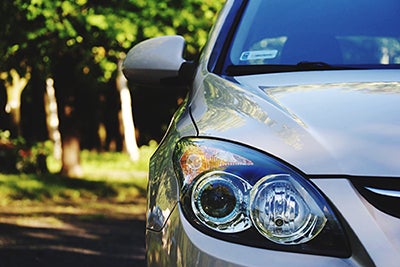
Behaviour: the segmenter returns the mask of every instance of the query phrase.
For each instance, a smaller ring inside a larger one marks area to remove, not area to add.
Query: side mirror
[[[185,45],[185,39],[181,36],[164,36],[150,39],[142,42],[133,47],[128,53],[123,63],[122,69],[125,76],[132,84],[146,86],[157,87],[169,82],[178,80],[182,66],[184,66],[186,62],[183,56]]]

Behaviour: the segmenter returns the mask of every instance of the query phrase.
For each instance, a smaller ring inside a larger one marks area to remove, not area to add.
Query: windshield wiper
[[[323,62],[316,62],[302,61],[298,63],[297,62],[296,66],[298,70],[331,70],[335,68],[335,67],[327,63]]]
[[[346,66],[341,66],[331,65],[324,62],[312,62],[302,61],[294,65],[273,64],[261,65],[231,65],[227,67],[226,72],[227,76],[235,76],[244,75],[259,74],[272,73],[287,72],[304,71],[327,70],[338,70],[355,69],[357,68]]]

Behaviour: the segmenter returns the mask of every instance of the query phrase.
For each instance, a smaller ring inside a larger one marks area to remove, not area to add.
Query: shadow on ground
[[[38,214],[32,216],[38,220],[24,221],[24,218],[13,218],[14,223],[0,223],[0,267],[20,267],[53,266],[62,267],[67,266],[78,267],[83,266],[88,267],[93,266],[100,267],[111,266],[115,267],[134,266],[145,266],[145,250],[144,235],[145,223],[142,219],[113,217],[113,218],[99,216],[85,217],[67,214],[58,214],[56,219]],[[0,214],[1,218],[15,216],[15,213],[6,214],[4,212]]]

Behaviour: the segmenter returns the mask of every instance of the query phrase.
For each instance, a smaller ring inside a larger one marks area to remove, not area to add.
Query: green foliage
[[[21,202],[40,202],[55,203],[72,202],[99,201],[130,202],[144,197],[146,193],[148,163],[150,156],[154,151],[156,147],[156,143],[152,143],[148,146],[143,146],[140,150],[140,156],[141,160],[138,162],[133,162],[129,159],[129,155],[122,153],[97,153],[86,151],[82,151],[82,166],[84,170],[84,178],[73,178],[73,179],[52,173],[42,174],[0,174],[0,206],[7,205],[16,201]]]
[[[22,137],[15,138],[11,138],[9,131],[0,131],[0,172],[11,173],[36,173],[47,172],[47,167],[45,161],[51,150],[51,142],[45,142],[47,143],[42,142],[36,143],[30,146],[26,142]]]
[[[130,48],[144,39],[162,35],[179,34],[186,37],[189,59],[193,59],[204,44],[209,30],[217,12],[222,6],[222,0],[78,0],[15,0],[0,2],[0,40],[0,50],[2,54],[0,61],[0,79],[11,79],[13,75],[5,75],[14,70],[22,77],[30,77],[27,87],[22,97],[29,109],[34,115],[41,115],[38,99],[43,99],[43,92],[46,78],[54,78],[58,105],[61,133],[64,139],[66,132],[80,135],[98,122],[88,125],[88,121],[95,121],[91,116],[98,118],[103,110],[89,114],[86,108],[101,109],[104,102],[100,102],[109,91],[115,90],[115,79],[118,63]],[[32,140],[41,140],[41,133],[32,135]],[[31,140],[28,135],[29,131],[21,131],[25,138]],[[27,114],[21,112],[21,117]],[[39,123],[37,128],[42,127]]]
[[[83,76],[92,74],[100,82],[106,82],[114,76],[118,61],[129,48],[146,38],[163,35],[178,34],[184,35],[188,42],[189,54],[194,56],[204,44],[216,13],[221,7],[223,1],[201,0],[150,0],[113,0],[105,1],[83,0],[13,0],[0,3],[1,21],[0,37],[3,41],[0,45],[0,51],[4,51],[0,66],[0,72],[9,70],[13,68],[22,74],[31,68],[41,69],[44,76],[52,76],[52,67],[60,57],[68,55],[77,55],[75,64],[77,73]]]
[[[123,181],[131,178],[132,173],[140,176],[147,175],[149,160],[157,145],[155,142],[150,142],[150,144],[145,146],[141,146],[139,150],[139,161],[133,161],[129,159],[129,155],[127,153],[109,152],[105,152],[99,153],[85,150],[81,152],[81,160],[85,163],[81,165],[85,174],[91,177],[98,177],[99,179],[110,178]]]

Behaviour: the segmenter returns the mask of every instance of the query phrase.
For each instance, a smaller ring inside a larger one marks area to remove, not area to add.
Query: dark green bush
[[[26,142],[22,137],[16,138],[14,139],[10,138],[10,134],[9,131],[0,131],[0,173],[43,173],[47,171],[46,159],[49,153],[49,148],[48,150],[44,143],[36,143],[30,146]]]

